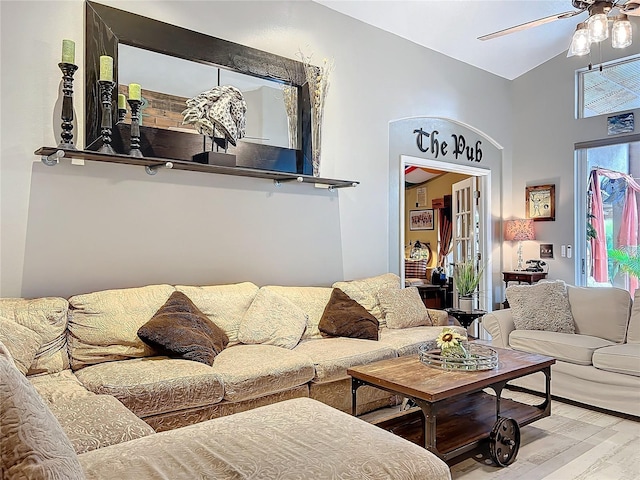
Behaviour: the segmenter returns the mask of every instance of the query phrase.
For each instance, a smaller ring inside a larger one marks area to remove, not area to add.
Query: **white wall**
[[[513,81],[514,132],[513,179],[511,196],[505,195],[505,218],[515,217],[525,218],[525,187],[532,185],[555,184],[556,200],[556,221],[535,222],[536,242],[523,242],[523,258],[539,258],[539,243],[554,243],[554,259],[549,261],[549,278],[561,279],[569,283],[576,283],[576,273],[581,258],[560,258],[560,248],[562,244],[575,246],[575,202],[574,147],[576,143],[607,138],[607,115],[575,120],[575,71],[589,65],[589,57],[567,57],[565,52]],[[612,49],[609,42],[602,42],[602,61],[607,61],[640,53],[639,31],[636,26],[634,33],[636,40],[632,46],[621,51]],[[591,61],[599,60],[598,50],[594,47]],[[635,118],[640,120],[640,110],[635,110]]]
[[[78,118],[83,117],[83,4],[80,0],[29,2],[1,1],[2,116],[1,177],[1,245],[0,296],[70,295],[81,292],[158,282],[204,284],[249,280],[259,283],[325,285],[335,281],[389,272],[388,204],[389,121],[420,115],[447,117],[478,128],[504,147],[505,173],[512,156],[511,83],[507,81],[361,23],[312,2],[107,1],[103,3],[294,59],[299,48],[320,64],[325,56],[336,60],[325,112],[321,176],[359,180],[362,185],[333,193],[303,185],[286,185],[278,189],[264,180],[170,171],[149,178],[139,167],[89,163],[83,167],[70,165],[67,159],[55,167],[45,167],[33,153],[38,147],[56,145],[59,126],[60,48],[62,38],[75,39],[79,68],[75,84],[75,107]],[[494,188],[511,186],[506,174],[503,179],[494,179]]]

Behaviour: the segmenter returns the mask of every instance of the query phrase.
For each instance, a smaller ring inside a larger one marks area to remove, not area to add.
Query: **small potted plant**
[[[479,266],[477,269],[474,262],[469,261],[459,263],[454,266],[454,282],[459,298],[459,309],[465,311],[470,311],[473,309],[476,292],[483,273],[483,267]]]

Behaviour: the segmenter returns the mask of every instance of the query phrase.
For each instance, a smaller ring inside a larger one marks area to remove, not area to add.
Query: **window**
[[[640,108],[640,54],[622,59],[602,64],[602,67],[587,68],[577,71],[577,99],[578,103],[577,118],[586,118],[594,116],[619,112]]]

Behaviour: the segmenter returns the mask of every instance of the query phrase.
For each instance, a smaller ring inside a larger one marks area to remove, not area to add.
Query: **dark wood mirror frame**
[[[302,149],[295,150],[239,141],[237,147],[230,147],[229,153],[235,154],[238,166],[312,175],[311,105],[303,63],[298,61],[245,46],[86,0],[85,5],[85,150],[98,150],[101,145],[100,123],[101,119],[101,106],[98,85],[100,55],[108,55],[114,58],[114,81],[117,85],[118,44],[121,43],[167,55],[221,67],[230,70],[295,86],[298,90],[298,143]],[[146,156],[190,161],[193,155],[202,152],[202,136],[176,131],[141,126],[141,150]],[[117,151],[128,151],[129,126],[120,124],[114,130],[113,144]],[[113,119],[117,118],[114,101]]]

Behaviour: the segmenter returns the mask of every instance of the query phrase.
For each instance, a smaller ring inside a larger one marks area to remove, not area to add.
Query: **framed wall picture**
[[[555,221],[555,185],[543,185],[539,186],[530,186],[526,187],[526,217],[534,220],[535,221]]]
[[[411,231],[420,230],[434,230],[434,209],[422,209],[418,210],[410,210],[409,215],[409,226]]]

